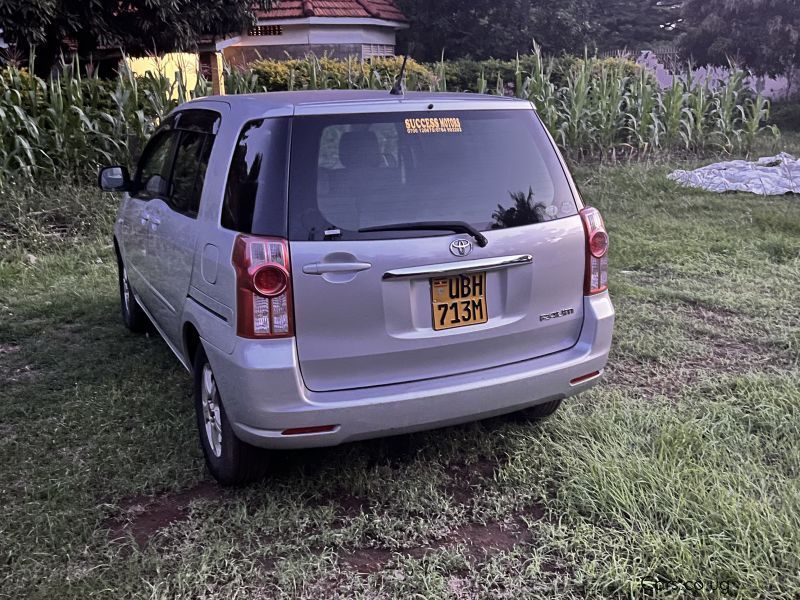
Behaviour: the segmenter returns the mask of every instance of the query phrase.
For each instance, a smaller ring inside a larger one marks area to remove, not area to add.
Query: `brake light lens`
[[[239,235],[235,241],[232,259],[237,278],[237,335],[244,338],[257,339],[290,337],[294,335],[292,295],[288,243],[284,239]]]
[[[285,269],[276,265],[270,265],[259,268],[253,275],[253,282],[255,291],[264,296],[270,298],[278,296],[284,292],[288,285],[288,275]]]
[[[592,295],[604,292],[608,289],[608,260],[609,238],[602,216],[596,208],[586,207],[580,212],[586,234],[587,248],[584,295]]]

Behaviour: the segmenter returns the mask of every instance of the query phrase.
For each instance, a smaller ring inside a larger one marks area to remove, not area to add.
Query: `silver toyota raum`
[[[114,230],[123,318],[128,329],[142,332],[151,322],[184,366],[194,374],[194,396],[201,443],[209,469],[222,485],[240,484],[260,475],[264,468],[263,448],[305,448],[440,427],[524,409],[534,417],[548,416],[565,399],[597,383],[607,362],[615,314],[607,290],[608,237],[600,212],[585,206],[556,146],[529,102],[486,95],[318,91],[211,97],[185,103],[165,118],[146,146],[133,176],[122,166],[102,168],[98,179],[103,190],[124,192]]]

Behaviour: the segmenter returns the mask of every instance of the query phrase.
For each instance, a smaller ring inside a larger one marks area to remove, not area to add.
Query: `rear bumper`
[[[584,325],[578,343],[568,350],[540,358],[464,374],[402,384],[333,392],[312,392],[306,388],[301,378],[294,339],[272,340],[268,343],[239,340],[233,352],[229,354],[205,342],[206,352],[213,368],[226,410],[238,437],[254,445],[271,448],[303,448],[335,445],[350,441],[398,434],[447,426],[485,418],[568,397],[587,389],[600,381],[598,376],[571,386],[570,381],[606,367],[614,323],[614,310],[607,294],[584,298]],[[283,436],[284,429],[336,425],[335,430],[324,433]]]

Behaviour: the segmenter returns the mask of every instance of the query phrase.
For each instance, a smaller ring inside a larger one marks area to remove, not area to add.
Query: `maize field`
[[[600,158],[604,160],[648,156],[658,153],[689,155],[748,153],[759,136],[780,136],[777,128],[765,126],[769,116],[769,101],[744,87],[745,72],[736,72],[727,82],[717,85],[691,83],[691,78],[676,79],[671,87],[663,90],[647,72],[625,60],[609,60],[586,56],[574,63],[560,84],[555,83],[552,60],[544,57],[536,46],[525,62],[518,60],[513,82],[489,73],[481,73],[475,87],[479,93],[509,95],[531,100],[561,149],[572,159]],[[94,176],[100,164],[131,164],[152,131],[169,111],[185,101],[210,94],[211,84],[201,76],[193,90],[188,88],[180,71],[169,77],[164,73],[151,73],[139,78],[122,64],[114,80],[106,80],[88,74],[77,58],[61,64],[56,73],[46,80],[12,64],[0,68],[0,189],[14,182],[41,185],[56,181],[82,182]],[[310,56],[301,61],[263,61],[246,71],[226,66],[224,73],[227,94],[274,91],[274,78],[281,77],[281,89],[390,89],[400,65],[399,58],[364,64],[355,58],[344,61]],[[425,66],[410,62],[408,90],[448,91],[448,62]]]

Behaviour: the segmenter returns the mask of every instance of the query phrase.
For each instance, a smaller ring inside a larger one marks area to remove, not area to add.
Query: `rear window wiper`
[[[476,241],[479,247],[485,247],[488,243],[488,239],[474,227],[467,223],[462,221],[422,221],[418,222],[401,223],[362,228],[358,230],[361,233],[397,231],[411,231],[436,230],[451,231],[457,233],[465,233],[471,235]]]

